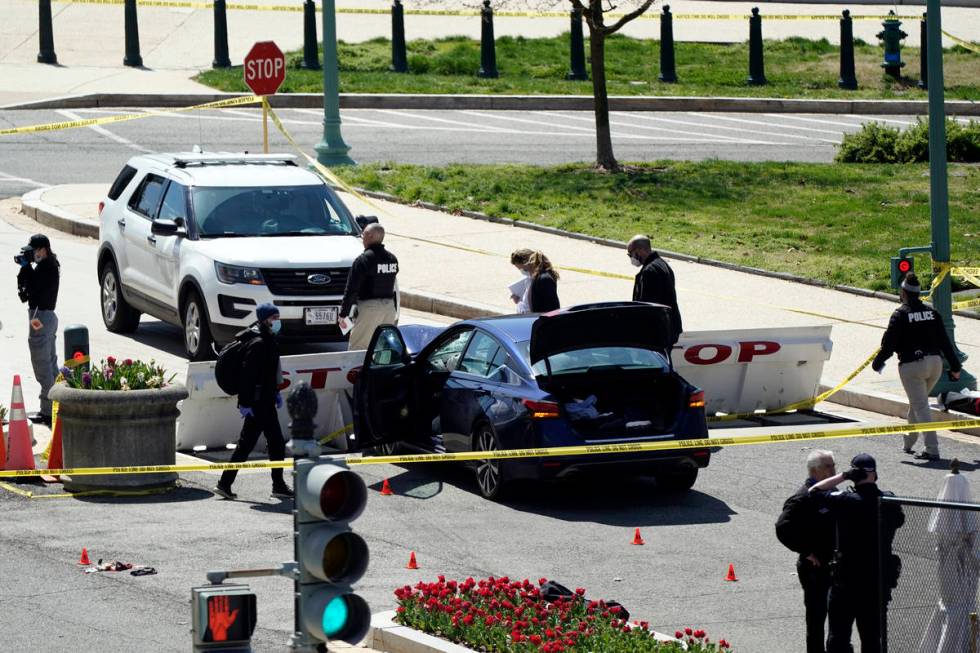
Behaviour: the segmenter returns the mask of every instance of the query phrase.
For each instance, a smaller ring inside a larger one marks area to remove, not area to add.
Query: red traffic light
[[[899,272],[904,274],[910,272],[912,268],[912,264],[910,260],[907,259],[899,260],[898,267]]]

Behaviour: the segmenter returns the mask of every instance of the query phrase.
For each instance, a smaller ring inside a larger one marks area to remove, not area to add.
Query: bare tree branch
[[[645,0],[643,4],[635,10],[626,14],[613,24],[609,26],[604,27],[603,30],[606,35],[612,34],[619,30],[626,24],[641,15],[650,7],[654,4],[655,0]]]

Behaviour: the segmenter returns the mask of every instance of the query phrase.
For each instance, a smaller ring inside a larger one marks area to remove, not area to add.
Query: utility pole
[[[337,50],[335,0],[322,0],[323,76],[323,95],[324,114],[322,139],[315,147],[318,162],[324,166],[353,165],[354,161],[348,155],[350,148],[344,141],[340,131],[341,123],[339,104],[339,72]]]

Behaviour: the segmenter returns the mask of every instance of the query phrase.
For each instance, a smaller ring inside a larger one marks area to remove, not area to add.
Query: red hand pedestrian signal
[[[907,259],[904,259],[899,262],[898,267],[900,273],[905,274],[911,271],[912,267],[911,261]]]
[[[212,635],[213,641],[227,641],[229,627],[234,624],[237,618],[239,609],[230,610],[229,599],[227,595],[216,596],[210,597],[208,603],[208,622]]]

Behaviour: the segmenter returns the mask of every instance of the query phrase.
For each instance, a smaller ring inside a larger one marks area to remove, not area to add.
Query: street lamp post
[[[337,54],[335,0],[322,0],[323,76],[323,95],[324,114],[322,139],[315,147],[318,162],[325,166],[353,165],[354,161],[348,155],[350,148],[344,141],[340,130],[341,122],[339,106],[339,72]]]
[[[948,189],[942,38],[940,0],[927,0],[927,33],[928,81],[930,186],[930,205],[932,240],[932,257],[935,262],[948,264],[951,256],[949,224]],[[966,356],[955,347],[954,326],[952,315],[951,280],[948,274],[932,294],[933,306],[941,315],[948,335],[961,359],[965,360]],[[959,381],[953,383],[944,373],[932,394],[945,391],[976,386],[976,378],[964,370]]]

